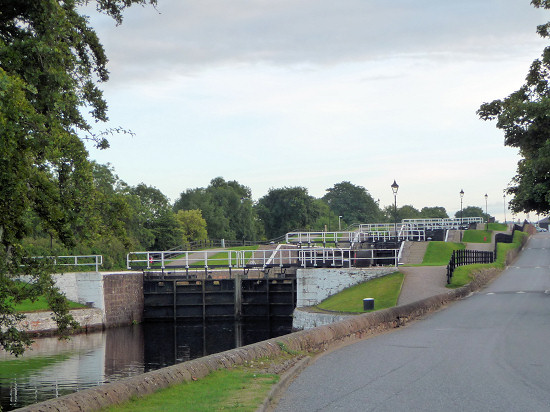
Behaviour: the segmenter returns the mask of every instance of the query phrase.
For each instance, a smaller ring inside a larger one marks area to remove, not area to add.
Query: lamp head
[[[397,194],[399,186],[396,182],[394,178],[394,181],[392,185],[391,186],[392,190],[395,196],[396,193]]]

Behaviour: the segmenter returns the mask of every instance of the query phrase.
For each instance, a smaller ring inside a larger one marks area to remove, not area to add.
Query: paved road
[[[536,234],[516,262],[487,288],[423,320],[397,331],[362,341],[326,355],[305,370],[290,386],[277,407],[277,411],[541,411],[550,411],[550,234]]]

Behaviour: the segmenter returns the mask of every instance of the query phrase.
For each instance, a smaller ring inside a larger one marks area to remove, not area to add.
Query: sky
[[[451,216],[460,208],[460,189],[464,191],[463,205],[484,207],[486,193],[488,212],[502,221],[507,200],[502,193],[516,173],[518,150],[503,146],[503,134],[494,123],[481,121],[475,113],[482,103],[506,97],[522,85],[531,62],[539,56],[547,43],[536,34],[536,26],[550,20],[549,12],[533,8],[528,0],[395,0],[158,0],[157,8],[135,6],[125,11],[123,24],[117,27],[111,18],[96,13],[92,6],[84,10],[106,49],[111,80],[101,86],[109,106],[110,123],[95,129],[122,126],[135,134],[111,136],[109,149],[101,151],[89,145],[90,157],[100,163],[111,163],[119,177],[132,186],[142,182],[158,188],[174,202],[185,189],[207,186],[218,175],[249,187],[256,201],[273,188],[303,186],[311,196],[322,197],[334,184],[345,181],[364,187],[382,207],[395,202],[390,184],[398,182],[397,206],[443,206]]]

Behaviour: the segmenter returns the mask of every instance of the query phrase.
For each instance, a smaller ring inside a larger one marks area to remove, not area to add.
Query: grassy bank
[[[483,268],[504,268],[506,263],[506,256],[509,250],[520,248],[524,238],[528,236],[525,232],[515,231],[514,236],[513,243],[497,243],[497,259],[494,263],[488,264],[477,264],[461,266],[455,269],[451,282],[451,284],[446,287],[453,288],[457,288],[465,285],[471,282],[474,278],[473,273]]]
[[[452,254],[453,250],[460,250],[465,249],[465,245],[462,243],[447,242],[439,241],[431,241],[428,245],[427,249],[422,262],[422,265],[427,266],[442,266],[448,264]]]
[[[464,232],[462,241],[468,243],[490,243],[492,239],[492,230],[468,230]]]
[[[103,411],[116,412],[175,411],[189,411],[200,412],[228,410],[251,411],[257,410],[267,396],[272,386],[279,381],[281,370],[280,365],[299,355],[287,353],[275,358],[263,358],[227,369],[216,370],[200,380],[179,384],[156,392],[150,395],[140,398],[135,398],[123,404],[110,407]]]
[[[364,312],[363,307],[363,298],[374,298],[375,306],[375,310],[383,309],[395,306],[400,293],[404,277],[403,273],[397,272],[392,274],[368,281],[358,285],[350,287],[339,293],[328,298],[319,304],[317,308],[324,310],[340,312],[360,313]]]

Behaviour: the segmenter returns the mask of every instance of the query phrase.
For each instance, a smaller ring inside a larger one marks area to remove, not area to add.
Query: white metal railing
[[[51,260],[53,265],[58,266],[95,266],[96,273],[99,269],[99,265],[100,267],[103,263],[103,255],[76,255],[74,256],[40,256],[32,257],[32,259],[47,259]]]
[[[127,269],[145,269],[149,270],[174,268],[199,269],[207,269],[215,267],[242,268],[255,268],[299,266],[304,267],[319,266],[352,267],[364,260],[368,260],[372,263],[391,260],[398,264],[399,254],[399,249],[377,249],[361,250],[361,254],[369,257],[357,256],[356,251],[349,248],[278,248],[274,250],[236,251],[160,251],[132,252],[127,255]],[[386,251],[390,256],[379,255]]]
[[[291,232],[287,233],[285,239],[286,243],[306,243],[310,244],[315,243],[324,243],[341,242],[343,241],[348,242],[352,239],[356,232],[325,232],[319,231],[317,232]]]
[[[485,223],[484,219],[481,217],[465,217],[463,218],[449,218],[427,219],[403,219],[402,224],[407,226],[412,229],[423,229],[427,230],[442,229],[460,229],[462,226],[471,224],[472,223]]]

